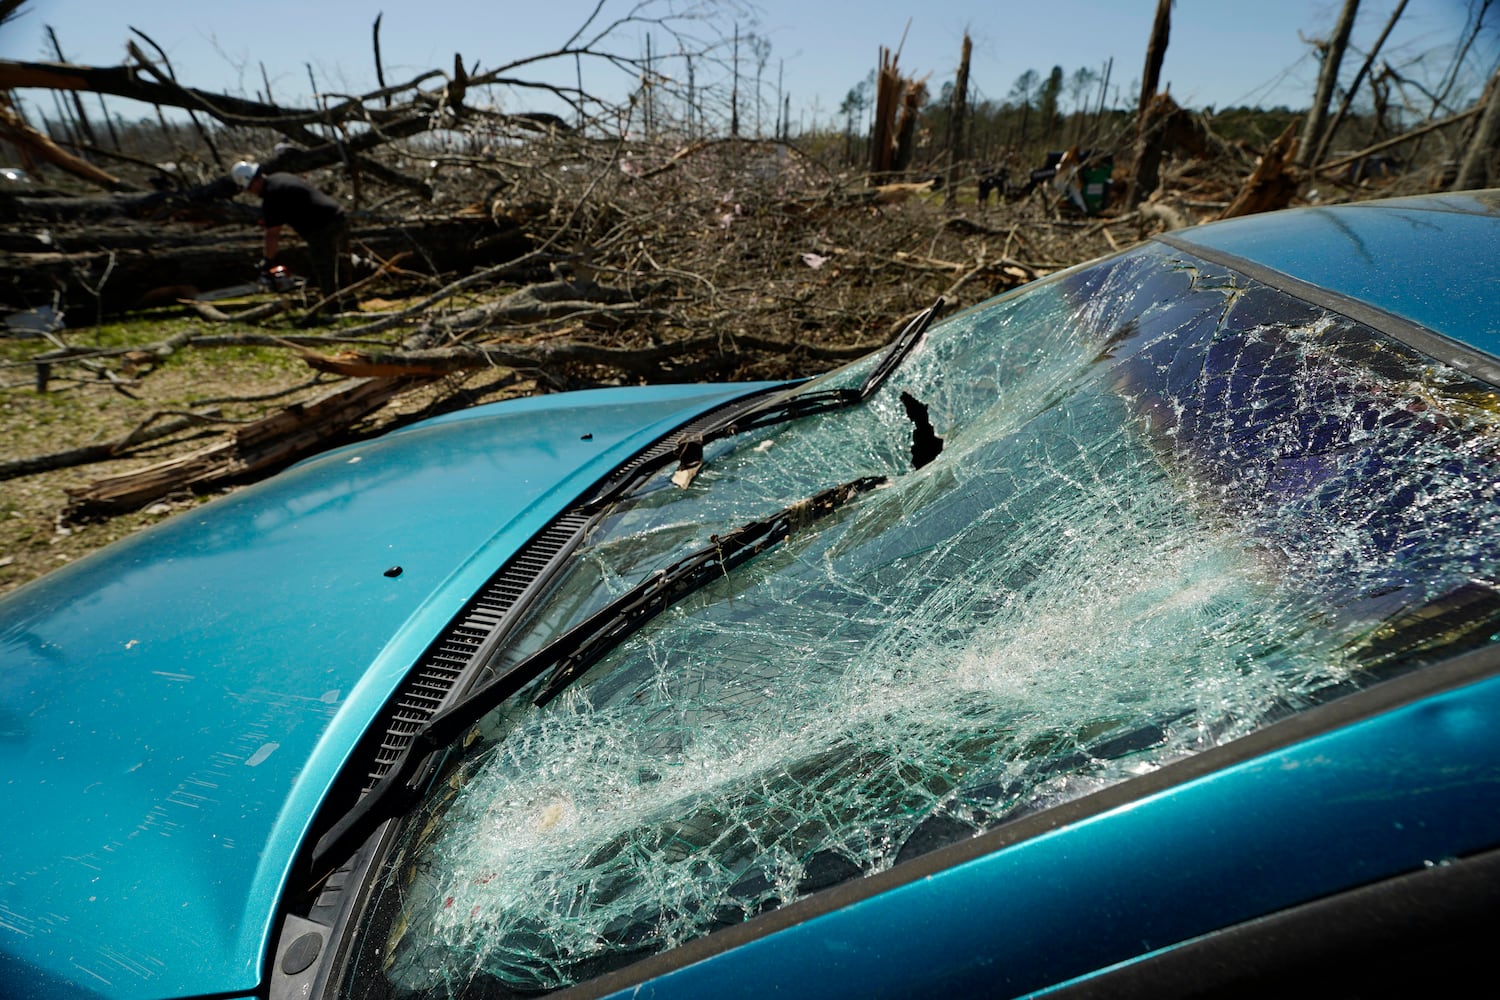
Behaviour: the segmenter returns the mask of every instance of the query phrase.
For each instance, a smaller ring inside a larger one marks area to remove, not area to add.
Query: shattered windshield
[[[1336,694],[1489,641],[1500,625],[1496,393],[1359,324],[1172,248],[1150,245],[973,309],[935,328],[868,403],[718,441],[685,489],[667,471],[604,519],[498,657],[511,664],[664,566],[727,532],[839,484],[874,475],[889,480],[666,609],[541,708],[527,689],[467,733],[379,876],[355,961],[359,995],[502,996],[561,988],[799,898],[1233,739]],[[859,384],[874,360],[808,385]],[[914,462],[914,444],[924,438],[931,461]]]

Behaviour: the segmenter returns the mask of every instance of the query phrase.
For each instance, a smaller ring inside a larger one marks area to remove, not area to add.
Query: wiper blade
[[[913,318],[890,345],[876,367],[858,388],[843,387],[804,392],[794,389],[774,394],[747,408],[733,411],[722,420],[695,433],[693,444],[700,449],[703,444],[751,430],[860,404],[869,399],[912,352],[946,303],[940,296],[933,304]],[[632,468],[630,475],[610,484],[586,503],[588,510],[599,510],[618,499],[664,466],[677,459],[682,441],[679,447],[668,449],[653,458]]]
[[[423,792],[417,776],[424,775],[433,756],[448,747],[485,716],[542,675],[552,672],[534,703],[544,706],[615,646],[673,604],[856,497],[889,482],[885,477],[873,476],[842,484],[722,535],[713,535],[708,545],[658,571],[504,673],[473,689],[460,701],[435,713],[412,737],[406,751],[385,776],[320,838],[309,860],[314,873],[351,852],[384,822],[409,810]]]
[[[662,611],[809,524],[824,517],[853,498],[887,483],[886,477],[871,476],[833,487],[764,519],[750,523],[724,535],[710,535],[710,544],[657,572],[564,635],[557,643],[565,647],[549,657],[552,675],[533,703],[540,707],[547,704],[609,650]]]
[[[871,397],[911,353],[946,304],[940,296],[934,304],[915,316],[886,349],[884,356],[858,388],[838,388],[772,397],[755,407],[737,414],[725,421],[722,431],[714,436],[722,436],[862,403]]]
[[[934,304],[912,319],[904,330],[891,344],[882,360],[866,379],[859,390],[860,401],[866,399],[878,389],[910,354],[945,305],[945,300],[940,296]]]

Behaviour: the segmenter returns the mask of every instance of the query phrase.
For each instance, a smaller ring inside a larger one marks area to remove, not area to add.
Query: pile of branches
[[[70,369],[137,391],[155,367],[175,353],[240,345],[285,347],[318,373],[347,380],[357,402],[347,406],[296,400],[298,420],[275,415],[264,428],[234,427],[205,450],[73,490],[65,517],[84,520],[132,509],[168,493],[250,478],[368,429],[407,392],[464,384],[467,375],[504,372],[507,391],[545,391],[608,384],[776,378],[814,374],[880,347],[910,316],[941,295],[953,302],[974,302],[1077,259],[1081,223],[1059,223],[1040,199],[957,217],[905,185],[867,187],[862,176],[835,174],[791,143],[726,139],[688,143],[605,141],[559,132],[547,138],[469,153],[422,153],[433,202],[496,233],[518,233],[523,241],[489,267],[435,269],[413,254],[377,260],[367,241],[376,213],[356,216],[352,243],[369,263],[353,290],[363,307],[316,331],[298,324],[310,303],[293,294],[255,296],[232,307],[184,296],[176,308],[197,318],[192,332],[157,343],[115,349],[79,348],[62,329],[33,357],[35,386],[66,386]],[[83,461],[116,460],[153,441],[133,431],[104,445],[24,458],[0,467],[0,478]],[[342,171],[312,175],[342,197],[355,181]],[[418,154],[395,147],[385,151],[393,171],[411,167]],[[242,252],[250,260],[257,242],[253,226],[240,224]],[[202,434],[204,420],[177,433]],[[381,391],[352,388],[379,382]]]
[[[515,82],[502,71],[481,73],[456,56],[452,68],[314,109],[292,109],[181,86],[162,55],[131,45],[132,63],[111,69],[0,61],[0,85],[115,94],[183,109],[218,164],[257,142],[265,168],[303,172],[351,207],[353,245],[363,265],[350,292],[362,305],[331,328],[307,328],[319,304],[294,294],[262,295],[233,307],[205,299],[202,283],[248,268],[260,250],[252,206],[236,203],[233,183],[217,169],[167,175],[157,163],[122,163],[117,172],[70,173],[106,194],[38,192],[0,196],[12,234],[0,241],[0,275],[60,275],[52,299],[70,294],[100,315],[149,300],[194,316],[192,331],[125,349],[83,348],[56,328],[20,383],[44,392],[83,377],[134,394],[172,354],[243,344],[293,350],[316,378],[282,410],[247,425],[221,426],[207,413],[158,415],[102,443],[0,463],[0,479],[124,457],[168,443],[168,459],[71,489],[64,519],[85,520],[134,509],[160,496],[254,478],[322,448],[438,408],[471,402],[476,377],[500,395],[630,383],[781,378],[814,374],[876,349],[933,299],[967,305],[1165,228],[1286,203],[1297,186],[1281,143],[1259,152],[1224,144],[1203,121],[1162,98],[1148,104],[1138,131],[1164,165],[1161,189],[1092,218],[1070,213],[1066,191],[1049,183],[996,206],[946,198],[934,181],[844,171],[792,141],[704,138],[669,124],[633,131],[632,108],[618,109],[615,129],[573,128],[555,115],[500,113],[470,101],[479,88]],[[1,136],[66,170],[68,156],[2,115]],[[193,282],[159,283],[162,266],[203,269]],[[586,40],[545,57],[594,51]],[[582,115],[589,95],[562,93]],[[1252,190],[1272,193],[1249,207],[1241,203]],[[400,401],[420,391],[427,403],[403,407]],[[949,184],[978,181],[949,168]]]

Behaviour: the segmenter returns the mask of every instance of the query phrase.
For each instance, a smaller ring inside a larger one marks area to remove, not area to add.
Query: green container
[[[1102,210],[1108,203],[1113,167],[1111,159],[1106,161],[1086,166],[1079,172],[1083,198],[1089,214],[1094,214]]]

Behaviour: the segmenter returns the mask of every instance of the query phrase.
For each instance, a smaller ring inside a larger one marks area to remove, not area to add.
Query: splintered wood
[[[329,441],[411,385],[404,379],[370,379],[342,385],[315,400],[295,405],[236,430],[227,440],[134,471],[98,480],[86,487],[67,489],[69,500],[60,517],[64,523],[86,521],[137,508],[174,492],[209,489],[270,472],[326,447]]]

